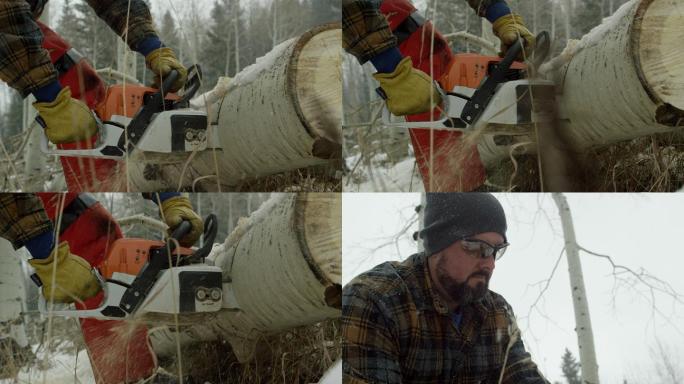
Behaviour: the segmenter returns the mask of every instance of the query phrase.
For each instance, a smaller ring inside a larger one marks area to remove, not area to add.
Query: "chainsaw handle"
[[[156,108],[161,108],[158,110],[163,110],[164,100],[169,91],[172,86],[176,81],[180,75],[177,70],[173,69],[168,74],[163,80],[158,92],[153,95],[150,104]]]
[[[180,240],[188,234],[189,234],[192,228],[192,224],[187,220],[183,220],[172,232],[169,238],[170,239]],[[175,241],[169,241],[172,251],[175,247]]]
[[[497,66],[497,72],[504,74],[509,70],[512,64],[522,51],[524,46],[524,41],[522,38],[518,38],[516,42],[509,48],[504,56]]]
[[[174,69],[173,69],[167,74],[166,78],[164,78],[159,91],[159,94],[161,94],[162,98],[166,96],[174,83],[176,82],[180,75],[178,71]]]

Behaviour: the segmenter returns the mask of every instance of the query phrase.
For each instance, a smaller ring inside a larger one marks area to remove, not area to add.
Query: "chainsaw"
[[[224,298],[221,267],[207,264],[204,260],[211,250],[217,233],[216,215],[212,214],[205,219],[203,237],[204,245],[196,250],[177,246],[178,239],[184,237],[191,229],[191,224],[187,221],[183,221],[165,242],[143,239],[123,238],[115,240],[100,271],[92,270],[104,289],[104,298],[102,303],[97,309],[79,310],[53,310],[48,313],[56,316],[109,320],[121,320],[146,314],[185,314],[215,312],[222,308],[223,301],[230,298]],[[48,314],[43,307],[40,311]]]
[[[189,102],[201,85],[201,69],[197,64],[189,68],[189,73],[182,98],[167,98],[168,91],[180,74],[174,69],[164,80],[160,89],[155,93],[149,93],[146,87],[127,85],[126,98],[121,91],[109,93],[105,104],[118,104],[129,103],[129,93],[135,93],[132,97],[142,99],[142,105],[132,118],[117,114],[111,114],[105,122],[97,114],[93,111],[98,131],[97,138],[92,148],[76,149],[65,149],[51,148],[44,132],[41,141],[41,151],[48,155],[75,157],[87,157],[119,160],[135,149],[141,151],[159,153],[171,153],[201,151],[210,148],[219,148],[215,129],[209,135],[206,113],[189,108]]]
[[[440,81],[444,84],[453,84],[448,91],[435,80],[435,87],[441,96],[442,104],[436,108],[440,111],[440,116],[433,121],[396,121],[385,105],[382,115],[383,125],[392,128],[419,128],[466,131],[482,124],[496,124],[506,126],[517,126],[550,121],[552,115],[542,110],[534,110],[532,97],[538,95],[553,97],[554,83],[548,80],[523,78],[524,70],[536,70],[548,55],[550,48],[550,41],[548,32],[543,32],[538,35],[534,53],[527,67],[514,62],[524,48],[520,39],[509,49],[504,57],[497,62],[492,58],[476,55],[463,54],[469,61],[459,62],[458,58],[452,62],[452,66],[445,77]],[[462,85],[465,68],[472,66],[474,73],[486,68],[487,74],[475,89]],[[379,88],[375,91],[385,100],[387,95]],[[453,72],[459,75],[449,77]]]

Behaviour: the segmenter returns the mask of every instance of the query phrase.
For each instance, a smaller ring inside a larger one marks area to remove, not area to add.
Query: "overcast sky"
[[[540,306],[540,311],[527,318],[530,307],[538,295],[541,286],[534,284],[548,277],[563,247],[562,232],[556,206],[549,194],[497,194],[506,212],[509,228],[507,236],[511,245],[504,257],[498,262],[490,284],[491,289],[503,295],[514,308],[527,347],[542,370],[551,381],[561,380],[560,362],[564,348],[568,347],[576,357],[578,352],[567,266],[564,257],[559,265]],[[673,361],[679,363],[680,373],[684,368],[684,304],[674,304],[672,298],[656,294],[656,305],[666,316],[653,313],[646,289],[642,286],[629,287],[615,284],[609,262],[584,253],[581,257],[602,384],[622,384],[625,378],[630,383],[656,383],[654,358],[657,338],[670,350]],[[680,278],[684,268],[683,251],[679,245],[684,231],[684,194],[570,194],[568,198],[574,219],[578,242],[587,249],[612,256],[616,262],[638,271],[642,268],[668,282],[680,293],[684,294],[684,280]],[[345,193],[343,197],[343,282],[348,282],[353,276],[386,260],[402,260],[416,251],[416,244],[409,237],[418,227],[413,225],[398,242],[374,251],[375,247],[392,239],[412,216],[420,198],[419,194]]]

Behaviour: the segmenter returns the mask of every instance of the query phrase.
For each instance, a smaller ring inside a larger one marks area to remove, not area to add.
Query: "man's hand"
[[[373,76],[380,84],[387,97],[386,101],[387,107],[392,114],[399,116],[416,114],[430,111],[433,107],[441,102],[441,98],[430,77],[425,73],[413,67],[410,57],[403,58],[392,73],[376,73]]]
[[[183,87],[187,79],[187,69],[179,62],[171,48],[165,47],[161,47],[149,53],[145,58],[147,67],[155,74],[155,84],[158,89],[161,86],[162,80],[167,77],[172,70],[177,70],[179,74],[178,78],[171,87],[170,92],[175,92]]]
[[[92,268],[88,262],[82,258],[71,253],[67,242],[63,242],[45,259],[31,259],[28,261],[33,267],[42,282],[42,293],[46,300],[52,300],[63,303],[72,303],[78,300],[84,301],[94,296],[99,292],[101,288],[98,281],[92,272]],[[57,269],[53,281],[53,268]]]
[[[161,208],[165,222],[169,227],[168,233],[171,234],[176,227],[184,220],[189,221],[192,227],[189,233],[184,237],[178,240],[180,245],[186,247],[192,246],[200,237],[204,229],[202,220],[194,211],[188,198],[184,196],[176,196],[163,201],[161,204]]]
[[[59,93],[53,102],[36,102],[32,104],[38,112],[45,125],[45,131],[46,135],[51,142],[57,144],[79,142],[90,138],[97,133],[97,124],[93,114],[87,106],[82,102],[71,97],[71,92],[69,87],[65,87]]]
[[[516,43],[519,37],[523,39],[525,48],[517,58],[518,61],[522,61],[531,55],[531,51],[535,46],[535,36],[527,29],[521,16],[516,14],[512,14],[505,15],[499,18],[492,24],[494,34],[501,40],[501,52],[498,54],[503,57],[511,46]]]

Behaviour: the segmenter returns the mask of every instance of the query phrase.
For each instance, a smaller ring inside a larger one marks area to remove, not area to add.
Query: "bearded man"
[[[424,228],[418,233],[424,244],[425,251],[414,255],[402,262],[385,262],[358,276],[344,287],[342,313],[343,355],[343,380],[344,384],[381,383],[458,383],[465,384],[486,383],[549,384],[525,350],[511,307],[502,296],[487,288],[498,259],[503,255],[508,245],[506,237],[507,224],[503,207],[493,195],[477,193],[427,193]]]

